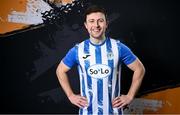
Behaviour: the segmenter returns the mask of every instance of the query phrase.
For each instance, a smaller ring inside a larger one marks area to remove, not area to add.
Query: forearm
[[[142,67],[134,71],[134,72],[131,85],[127,95],[131,97],[133,99],[135,96],[138,90],[139,89],[143,79],[145,72],[144,66],[142,66]]]
[[[63,62],[61,62],[58,67],[56,71],[57,76],[60,84],[62,88],[67,96],[71,103],[81,108],[82,108],[88,105],[87,99],[86,98],[79,95],[75,95],[73,92],[68,79],[67,72],[70,68],[66,66]]]

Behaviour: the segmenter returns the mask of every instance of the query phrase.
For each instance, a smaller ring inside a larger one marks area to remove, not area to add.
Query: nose
[[[96,21],[95,24],[96,27],[99,27],[99,21]]]

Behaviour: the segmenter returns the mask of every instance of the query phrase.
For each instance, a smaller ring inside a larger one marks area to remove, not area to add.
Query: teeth
[[[94,30],[95,32],[99,32],[99,30]]]

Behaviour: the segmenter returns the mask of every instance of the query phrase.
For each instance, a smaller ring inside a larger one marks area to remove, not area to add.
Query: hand
[[[68,97],[71,103],[79,107],[80,108],[87,107],[88,106],[88,102],[86,98],[82,96],[73,94],[72,95]]]
[[[133,98],[127,95],[121,95],[121,96],[114,98],[112,102],[113,108],[119,108],[117,109],[125,107],[132,102]]]

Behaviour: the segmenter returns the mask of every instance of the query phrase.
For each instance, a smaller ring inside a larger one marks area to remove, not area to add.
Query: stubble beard
[[[98,32],[91,30],[91,37],[93,37],[95,39],[99,40],[103,39],[104,36],[103,31],[99,30],[101,31]]]

